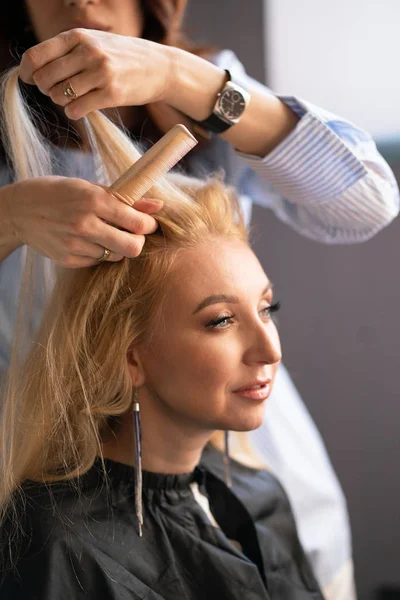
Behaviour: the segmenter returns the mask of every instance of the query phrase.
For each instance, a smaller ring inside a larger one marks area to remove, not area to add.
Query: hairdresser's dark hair
[[[152,41],[178,47],[196,54],[206,56],[217,49],[210,46],[197,45],[184,35],[182,27],[187,0],[140,0],[144,18],[142,37]],[[25,0],[14,0],[8,6],[6,11],[0,12],[0,74],[20,61],[22,54],[29,48],[38,43],[31,28],[27,11],[25,7]],[[52,101],[38,90],[36,86],[30,86],[20,83],[23,93],[29,105],[39,117],[36,124],[41,133],[52,142],[57,145],[68,143],[80,144],[80,138],[73,126],[62,114],[56,113]],[[143,137],[153,142],[160,137],[160,131],[152,122],[145,107],[137,107],[142,117],[139,121],[146,122],[146,131],[140,125],[140,129],[130,131],[135,138]],[[5,153],[0,139],[0,161],[5,160]]]
[[[186,6],[188,0],[140,0],[142,10],[144,18],[143,38],[157,42],[180,47],[191,51],[194,45],[182,34],[182,23]],[[15,60],[19,60],[23,52],[37,43],[31,28],[27,11],[25,7],[25,0],[14,0],[0,15],[0,72],[11,66]]]

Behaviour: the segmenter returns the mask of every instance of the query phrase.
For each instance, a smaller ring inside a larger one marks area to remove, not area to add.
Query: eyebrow
[[[239,303],[239,298],[236,296],[221,294],[216,295],[212,295],[207,297],[203,300],[199,304],[193,314],[195,314],[210,305],[216,304],[224,302],[229,303]],[[273,287],[270,281],[263,291],[261,295],[262,297]]]

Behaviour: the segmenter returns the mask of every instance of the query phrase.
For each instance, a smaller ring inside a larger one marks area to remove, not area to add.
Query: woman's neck
[[[155,415],[153,411],[147,411],[142,409],[141,419],[142,439],[142,466],[143,470],[159,473],[180,474],[192,472],[199,462],[204,447],[212,436],[213,431],[202,431],[178,422],[175,415]],[[107,442],[103,444],[103,456],[112,460],[133,466],[135,465],[135,451],[133,417],[133,411],[129,410],[121,419],[120,425]]]

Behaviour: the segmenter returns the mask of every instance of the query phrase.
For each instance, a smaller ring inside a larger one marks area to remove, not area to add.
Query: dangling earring
[[[229,448],[229,431],[225,431],[224,434],[225,444],[223,462],[224,462],[225,480],[227,487],[232,488],[231,471],[230,459]]]
[[[141,434],[140,411],[137,395],[137,391],[136,388],[134,392],[133,403],[134,431],[135,441],[135,509],[138,522],[139,536],[142,537],[143,519],[142,494],[142,443]]]

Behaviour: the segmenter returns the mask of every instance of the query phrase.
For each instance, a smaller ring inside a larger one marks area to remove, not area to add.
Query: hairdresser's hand
[[[145,242],[145,235],[157,230],[157,222],[151,215],[162,208],[162,201],[144,198],[135,202],[135,208],[126,205],[99,186],[80,179],[50,176],[29,179],[9,186],[7,206],[7,218],[15,236],[36,251],[51,258],[57,264],[70,268],[90,266],[103,256],[104,247],[112,251],[108,261],[117,261],[125,257],[133,258],[139,255]],[[127,231],[122,231],[116,227],[120,227]]]
[[[141,105],[166,99],[167,94],[172,85],[171,74],[174,65],[173,52],[169,47],[146,40],[96,30],[74,29],[60,34],[33,47],[24,53],[21,63],[20,76],[23,81],[30,84],[35,84],[58,105],[68,106],[65,111],[68,118],[79,119],[94,110],[112,107]],[[65,96],[63,91],[67,80],[79,97],[74,100]]]

